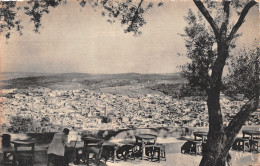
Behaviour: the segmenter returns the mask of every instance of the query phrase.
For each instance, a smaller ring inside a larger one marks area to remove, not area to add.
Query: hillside
[[[41,74],[37,76],[36,74],[29,74],[27,78],[25,73],[16,74],[17,78],[15,78],[15,74],[11,72],[12,76],[8,76],[8,73],[4,73],[7,77],[12,79],[2,80],[2,89],[22,89],[44,87],[49,88],[53,90],[63,90],[84,89],[88,89],[95,90],[101,92],[106,92],[116,94],[150,94],[152,93],[169,95],[174,94],[174,91],[179,88],[181,84],[186,81],[180,77],[179,73],[167,74],[140,74],[136,73],[114,74],[97,74],[75,73],[51,74]],[[170,92],[167,91],[169,88]]]

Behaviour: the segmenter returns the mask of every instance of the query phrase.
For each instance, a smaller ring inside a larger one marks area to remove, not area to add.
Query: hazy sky
[[[69,1],[68,4],[59,6],[51,10],[49,14],[43,16],[42,22],[43,26],[40,30],[40,35],[33,32],[33,24],[29,22],[27,17],[23,19],[24,30],[22,36],[18,36],[17,33],[13,33],[7,44],[3,38],[1,42],[1,70],[4,72],[56,72],[60,73],[71,72],[94,73],[125,73],[129,72],[146,73],[170,73],[180,71],[176,66],[181,65],[187,62],[186,57],[178,57],[177,53],[185,53],[184,41],[177,33],[184,33],[184,28],[186,24],[183,18],[186,15],[189,8],[197,9],[192,1],[178,1],[176,0],[165,4],[161,7],[150,10],[145,16],[147,23],[142,30],[143,34],[139,37],[134,37],[133,34],[124,34],[122,26],[118,23],[111,24],[106,21],[107,17],[102,17],[99,10],[95,11],[91,8],[81,8],[76,0],[75,2]],[[249,44],[248,41],[253,41],[259,34],[259,28],[258,11],[256,6],[248,15],[245,23],[240,31],[243,35],[238,42]]]

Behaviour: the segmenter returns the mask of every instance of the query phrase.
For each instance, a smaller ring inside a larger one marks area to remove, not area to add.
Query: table
[[[17,160],[21,159],[26,161],[26,165],[27,164],[28,164],[27,162],[30,162],[32,166],[34,162],[34,155],[35,145],[35,141],[11,141],[12,144],[14,144],[14,155],[13,162],[14,164]],[[19,151],[18,149],[19,147]]]
[[[87,157],[87,165],[89,165],[89,155],[90,153],[94,153],[96,157],[96,161],[99,163],[101,158],[102,152],[102,146],[104,141],[103,139],[87,136],[88,137],[84,137],[80,138],[84,141],[84,150]]]
[[[46,153],[47,155],[48,144],[44,144],[38,145],[36,142],[35,147],[34,151],[35,153],[34,159],[39,163],[46,163],[48,155],[47,157]],[[7,164],[11,165],[8,163],[12,163],[13,160],[14,148],[12,143],[11,146],[7,148],[0,148],[0,155],[4,156],[4,154],[6,155],[5,158],[6,157],[4,161],[4,157],[1,159],[0,158],[0,163],[7,163],[2,165],[9,165]],[[19,151],[20,149],[22,150],[23,148],[26,153],[28,150],[28,148],[24,147],[19,147]],[[9,158],[7,157],[10,156]],[[11,144],[11,141],[10,142]]]
[[[14,141],[11,141],[12,144],[17,145],[35,145],[36,142],[34,141],[27,141],[18,140]]]
[[[157,139],[157,136],[156,135],[148,134],[140,134],[135,136],[136,140],[136,145],[138,145],[138,142],[141,141],[141,144],[142,152],[141,158],[142,160],[145,154],[145,145],[150,142],[150,143],[155,144]]]
[[[245,137],[245,135],[249,135],[250,136],[250,140],[253,140],[254,138],[254,136],[260,136],[260,131],[252,130],[243,130],[242,133],[243,133],[243,137]]]
[[[209,133],[205,132],[195,132],[193,133],[195,138],[194,140],[196,141],[200,141],[196,139],[198,138],[196,137],[202,138],[202,143],[205,143],[206,138],[207,140],[207,134]]]
[[[118,153],[123,152],[120,150],[125,150],[124,147],[126,146],[130,146],[131,148],[131,152],[134,152],[134,147],[135,143],[133,141],[129,140],[126,140],[118,142],[105,141],[102,146],[103,148],[103,152],[105,156],[102,157],[105,157],[105,161],[106,161],[110,158],[108,157],[112,157],[113,162],[115,162],[115,159]],[[121,149],[122,148],[124,149]],[[126,161],[126,158],[125,159]]]
[[[88,136],[87,137],[83,137],[81,138],[83,142],[84,140],[84,146],[90,143],[96,143],[104,140],[99,138]]]
[[[86,137],[82,137],[83,142],[84,140],[84,146],[86,150],[87,146],[92,146],[92,142],[93,144],[98,142],[103,141],[102,148],[103,148],[103,152],[107,150],[108,152],[104,155],[108,155],[109,156],[104,156],[106,161],[112,154],[112,159],[114,163],[115,162],[116,154],[117,154],[117,150],[121,147],[125,145],[132,145],[134,148],[134,144],[135,145],[133,141],[127,141],[127,140],[120,142],[115,142],[105,141],[102,139],[97,138],[88,136]],[[112,153],[111,155],[110,153],[111,151]]]

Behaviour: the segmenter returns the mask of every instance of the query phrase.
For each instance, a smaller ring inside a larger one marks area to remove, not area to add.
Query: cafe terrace
[[[178,156],[177,160],[181,160],[182,157],[187,158],[186,162],[190,162],[194,164],[195,160],[198,163],[200,159],[207,140],[207,128],[196,129],[182,128],[175,130],[175,137],[163,137],[167,135],[161,131],[150,129],[127,130],[116,133],[108,138],[107,132],[96,133],[86,132],[82,133],[72,132],[69,140],[73,153],[69,156],[70,160],[70,165],[105,165],[130,164],[151,165],[148,163],[159,165],[168,165],[172,164],[173,156]],[[54,133],[46,133],[42,141],[37,136],[24,137],[24,139],[11,138],[12,136],[6,134],[2,134],[1,165],[52,165],[52,162],[50,158],[47,154],[47,149],[49,144],[47,140],[51,141]],[[260,131],[256,129],[242,129],[241,133],[236,139],[233,145],[231,152],[234,156],[233,161],[236,162],[236,160],[246,158],[252,162],[257,159],[257,153],[259,153],[259,141]],[[242,152],[243,153],[242,157],[238,158]]]

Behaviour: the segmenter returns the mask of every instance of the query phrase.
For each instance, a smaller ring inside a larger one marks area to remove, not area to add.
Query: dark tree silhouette
[[[186,56],[193,61],[184,66],[182,76],[187,78],[189,82],[189,86],[206,94],[209,119],[209,128],[207,144],[200,165],[203,166],[224,166],[230,149],[237,135],[244,124],[253,112],[257,110],[259,103],[259,58],[258,53],[250,53],[255,58],[241,58],[233,61],[232,66],[233,68],[229,79],[229,83],[233,82],[232,87],[238,91],[233,91],[235,92],[243,94],[247,102],[229,123],[227,127],[224,127],[220,103],[220,94],[224,87],[222,78],[224,66],[225,66],[230,55],[230,50],[235,47],[235,43],[238,36],[237,32],[245,20],[245,18],[251,8],[257,4],[254,0],[241,2],[239,1],[227,1],[223,0],[222,2],[193,0],[199,11],[198,17],[190,10],[186,18],[188,25],[183,36],[185,38],[187,51]],[[231,10],[236,10],[239,17],[236,23],[232,25],[230,20]],[[250,72],[252,74],[244,74],[240,71],[245,69],[244,73]],[[241,61],[246,61],[243,63],[252,66],[246,66],[242,65]],[[234,81],[237,81],[235,85]],[[250,85],[250,87],[245,86]]]
[[[138,1],[134,0],[120,0],[116,1],[112,0],[77,0],[80,6],[84,7],[89,4],[92,8],[100,8],[102,16],[106,16],[108,18],[107,21],[111,23],[115,22],[116,20],[120,20],[121,23],[125,28],[124,32],[127,33],[132,32],[136,36],[143,34],[140,29],[146,22],[143,16],[149,9],[154,8],[155,4],[151,2],[146,2],[143,0]],[[5,33],[6,38],[9,38],[11,34],[11,30],[15,28],[22,36],[22,21],[19,17],[19,11],[24,13],[30,17],[30,21],[34,23],[34,31],[39,34],[39,29],[41,26],[41,20],[44,14],[48,14],[50,12],[50,8],[54,8],[62,5],[66,5],[67,1],[65,0],[30,0],[26,2],[4,1],[0,1],[0,28],[1,26],[0,34]],[[160,2],[155,6],[159,7],[164,3]]]

